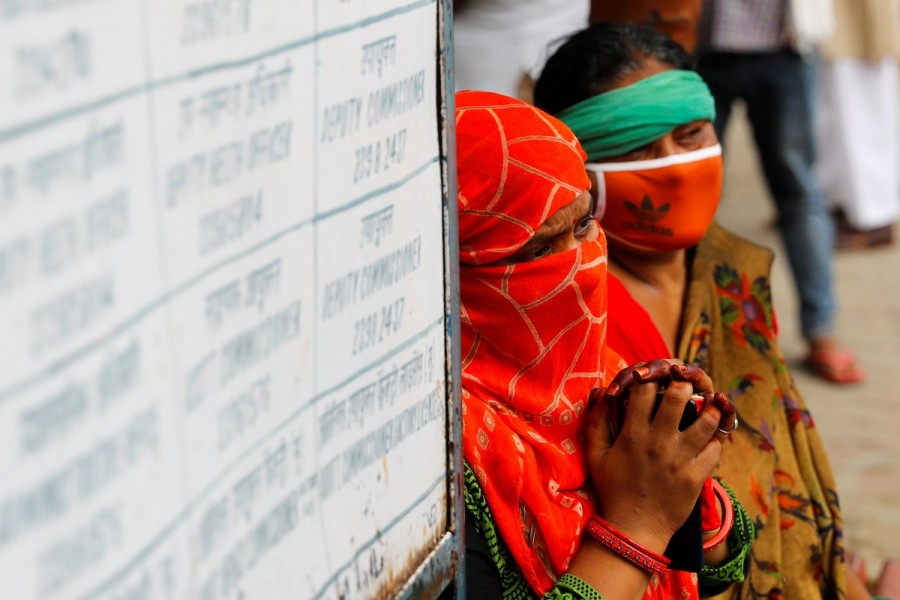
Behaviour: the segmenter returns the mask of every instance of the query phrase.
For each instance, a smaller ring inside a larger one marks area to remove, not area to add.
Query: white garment
[[[893,58],[874,63],[848,58],[823,61],[819,79],[820,95],[817,118],[817,173],[827,200],[832,207],[842,209],[851,227],[863,230],[872,229],[896,222],[900,216],[900,92],[898,88],[898,63]]]
[[[476,89],[516,96],[524,75],[536,80],[546,60],[555,49],[557,41],[587,26],[590,0],[470,0],[466,8],[454,15],[455,86],[457,90]]]
[[[796,46],[802,53],[813,49],[830,38],[834,33],[836,24],[832,0],[791,0],[788,15],[788,28]]]

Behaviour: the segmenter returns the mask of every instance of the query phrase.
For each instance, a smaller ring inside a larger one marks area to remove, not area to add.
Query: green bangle
[[[742,581],[746,578],[747,557],[756,534],[754,525],[750,517],[736,499],[732,490],[723,484],[723,487],[727,493],[734,509],[734,523],[727,541],[730,556],[724,562],[714,566],[704,565],[699,573],[702,586],[718,586],[725,584],[737,583]]]
[[[544,595],[544,600],[603,600],[602,595],[581,579],[573,575],[566,573],[561,576],[556,585],[551,591]]]

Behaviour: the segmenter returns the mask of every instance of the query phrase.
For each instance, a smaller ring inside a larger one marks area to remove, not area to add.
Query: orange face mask
[[[610,240],[631,249],[648,252],[681,250],[696,245],[705,234],[714,218],[722,191],[723,169],[721,146],[717,145],[687,153],[670,155],[659,159],[614,163],[589,163],[585,166],[597,176],[597,204],[595,215]]]

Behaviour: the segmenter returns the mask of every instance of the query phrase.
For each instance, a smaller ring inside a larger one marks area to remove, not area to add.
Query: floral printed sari
[[[846,597],[846,580],[841,517],[835,480],[821,439],[805,402],[786,365],[778,345],[769,284],[772,252],[713,225],[693,253],[676,355],[688,363],[696,364],[710,375],[718,388],[730,393],[736,404],[741,428],[731,435],[717,475],[731,488],[753,519],[759,535],[751,551],[749,574],[745,582],[719,597],[803,600]],[[608,345],[629,361],[628,345],[636,339],[635,328],[653,327],[648,315],[621,285],[610,285]]]

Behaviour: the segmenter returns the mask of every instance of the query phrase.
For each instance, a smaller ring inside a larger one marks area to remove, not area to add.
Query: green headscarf
[[[699,75],[692,71],[672,69],[640,80],[626,87],[612,90],[586,99],[560,112],[556,116],[575,133],[591,161],[620,155],[655,141],[680,125],[697,120],[713,120],[715,116],[715,103],[708,87]]]

